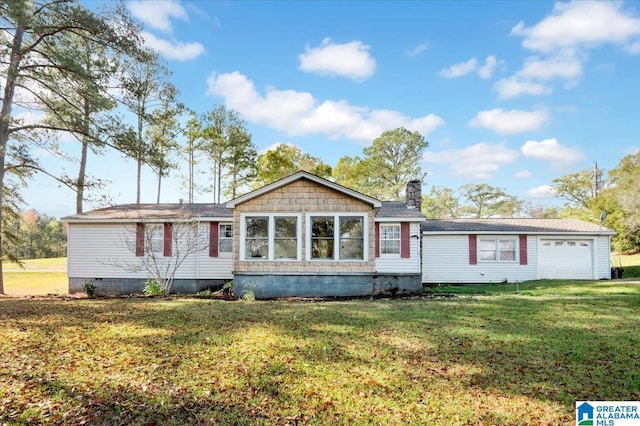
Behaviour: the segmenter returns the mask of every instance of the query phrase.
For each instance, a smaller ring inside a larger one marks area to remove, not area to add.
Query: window
[[[219,224],[219,253],[232,253],[233,229],[233,224]]]
[[[321,216],[309,216],[310,253],[308,253],[308,258],[312,260],[333,260],[337,259],[342,260],[365,260],[365,217],[357,215],[323,215]]]
[[[269,236],[268,229],[269,217],[247,217],[245,220],[246,238],[245,243],[245,258],[258,259],[268,259],[269,254],[268,250],[269,246]]]
[[[240,249],[244,254],[243,260],[299,260],[299,223],[298,216],[294,215],[268,215],[266,216],[250,216],[244,217],[241,233],[241,245]]]
[[[164,224],[145,224],[145,252],[150,253],[158,253],[162,254],[164,250]]]
[[[363,260],[363,217],[340,217],[339,222],[340,220],[340,260]]]
[[[334,259],[334,217],[311,217],[311,259]]]
[[[400,254],[400,224],[390,224],[392,225],[380,224],[380,252],[382,255],[387,254]]]
[[[479,246],[480,261],[516,261],[516,239],[481,239]]]
[[[274,237],[274,243],[275,259],[297,259],[297,217],[274,217],[274,224],[275,228]]]

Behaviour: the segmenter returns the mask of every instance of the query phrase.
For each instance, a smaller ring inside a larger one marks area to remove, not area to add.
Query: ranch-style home
[[[129,204],[94,210],[62,218],[68,225],[68,272],[70,292],[82,291],[85,282],[93,282],[100,293],[123,294],[140,292],[151,273],[138,267],[150,259],[167,270],[176,270],[173,291],[187,293],[220,286],[233,280],[234,292],[240,294],[250,287],[257,298],[347,296],[416,293],[423,284],[509,282],[547,278],[610,279],[610,240],[613,230],[582,221],[558,219],[486,219],[426,220],[420,211],[421,181],[408,181],[405,201],[381,201],[304,171],[301,171],[223,204]]]

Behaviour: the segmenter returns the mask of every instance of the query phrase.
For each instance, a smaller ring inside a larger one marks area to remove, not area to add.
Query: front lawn
[[[574,405],[575,400],[640,400],[640,287],[628,282],[567,283],[568,287],[580,285],[586,290],[576,293],[559,285],[539,283],[535,294],[515,294],[511,288],[482,295],[322,302],[296,301],[231,302],[188,298],[160,299],[0,299],[0,424],[177,424],[418,424],[441,425],[489,424],[493,425],[568,424],[575,422]]]

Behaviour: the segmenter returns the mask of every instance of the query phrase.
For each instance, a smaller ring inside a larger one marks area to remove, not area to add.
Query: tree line
[[[134,161],[136,169],[135,201],[140,204],[142,169],[148,166],[156,176],[155,200],[160,203],[163,181],[178,169],[180,164],[187,164],[187,174],[180,176],[189,202],[194,202],[198,195],[208,193],[212,202],[222,202],[300,170],[308,171],[382,200],[400,199],[408,179],[425,179],[419,163],[428,144],[421,134],[402,128],[385,131],[357,156],[343,156],[334,167],[292,145],[282,144],[259,155],[245,121],[234,111],[220,105],[203,112],[193,111],[179,100],[179,90],[170,82],[171,72],[155,52],[144,47],[139,26],[121,3],[106,3],[100,10],[91,10],[74,0],[5,0],[0,6],[0,80],[3,84],[0,113],[0,287],[2,294],[2,259],[17,259],[24,254],[15,250],[15,218],[20,216],[21,192],[34,174],[44,174],[76,194],[76,213],[81,213],[87,201],[110,204],[103,194],[106,183],[92,175],[89,154],[100,155],[113,150]],[[456,191],[446,188],[432,187],[422,203],[427,217],[549,216],[566,215],[591,218],[599,209],[608,211],[607,224],[618,231],[619,248],[638,246],[636,195],[625,189],[635,184],[626,178],[628,173],[622,164],[603,179],[597,193],[587,198],[580,184],[589,177],[587,171],[554,180],[559,195],[567,198],[568,204],[562,209],[550,209],[527,204],[508,194],[503,189],[485,184],[466,185]],[[33,153],[41,149],[69,161],[69,174],[45,168]],[[77,154],[61,142],[70,138],[77,142]],[[624,166],[636,171],[638,158],[632,158]],[[204,166],[208,179],[197,179]]]

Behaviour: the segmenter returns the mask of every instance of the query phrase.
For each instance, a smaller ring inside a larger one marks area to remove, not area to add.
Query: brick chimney
[[[411,180],[407,183],[406,192],[406,203],[407,207],[411,208],[415,208],[421,211],[421,206],[422,196],[421,192],[422,182],[419,180]]]

